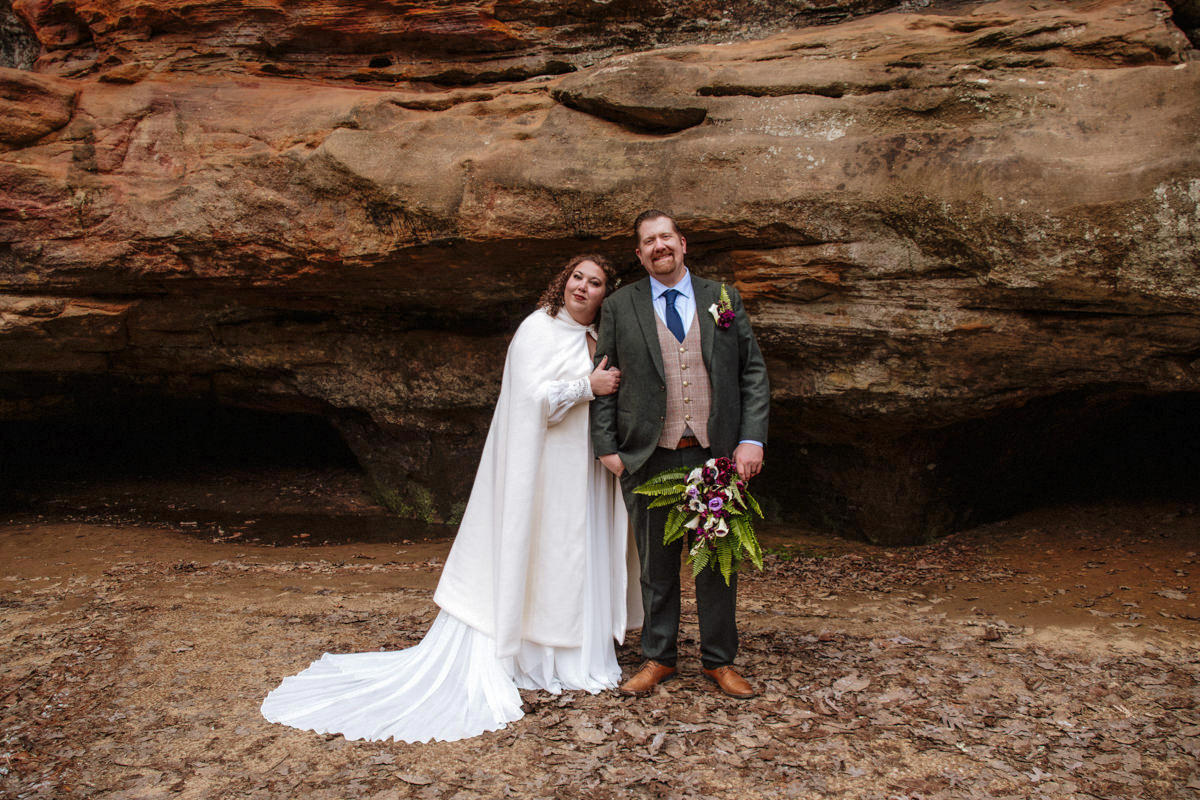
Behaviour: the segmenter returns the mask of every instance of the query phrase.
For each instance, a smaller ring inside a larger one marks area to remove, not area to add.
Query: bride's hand
[[[620,370],[616,368],[607,368],[608,359],[606,354],[590,375],[589,379],[593,395],[598,396],[610,395],[617,391],[620,381]]]

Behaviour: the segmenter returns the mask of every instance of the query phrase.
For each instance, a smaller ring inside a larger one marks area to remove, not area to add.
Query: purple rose
[[[710,510],[715,512],[720,510],[723,506],[725,502],[719,497],[712,497],[708,502],[708,507]]]

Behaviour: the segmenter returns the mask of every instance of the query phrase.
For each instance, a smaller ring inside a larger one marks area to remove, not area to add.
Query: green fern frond
[[[749,517],[741,517],[739,521],[739,536],[743,547],[752,562],[759,570],[763,568],[763,557],[761,545],[756,536],[753,524]]]
[[[763,568],[763,556],[761,548],[756,540],[754,540],[754,547],[749,551],[750,555],[750,560],[760,572]]]
[[[661,472],[652,477],[633,490],[637,493],[645,493],[644,490],[663,485],[680,485],[685,484],[688,475],[691,471],[684,468],[676,468]]]
[[[748,507],[756,513],[759,518],[764,518],[764,515],[758,502],[748,491],[745,495]]]
[[[677,506],[668,513],[665,526],[667,531],[682,527],[689,517],[688,513],[682,508]]]
[[[733,565],[734,559],[733,548],[722,539],[718,545],[717,555],[719,559],[720,571],[725,580],[726,584],[729,585],[733,571]]]
[[[734,516],[729,519],[730,535],[736,539],[740,545],[744,545],[746,538],[746,522],[744,516]]]
[[[732,495],[732,501],[737,504],[741,508],[746,508],[747,506],[742,494],[734,482],[730,487]]]
[[[684,526],[688,519],[688,515],[677,508],[669,513],[665,527],[663,545],[670,544],[679,539],[684,535],[687,529]]]
[[[679,495],[684,493],[686,489],[686,485],[682,484],[664,484],[650,485],[644,484],[634,489],[635,493],[648,496]]]
[[[655,499],[648,504],[647,508],[654,508],[679,505],[682,501],[682,497],[677,495],[663,495]]]

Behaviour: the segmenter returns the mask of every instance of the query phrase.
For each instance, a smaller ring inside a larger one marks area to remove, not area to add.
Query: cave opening
[[[904,425],[888,419],[852,420],[818,408],[777,408],[769,459],[759,493],[771,516],[804,523],[839,536],[884,545],[922,545],[947,534],[1041,510],[1072,514],[1075,508],[1105,505],[1152,509],[1183,516],[1200,513],[1200,392],[1155,393],[1124,387],[1095,387],[1039,397],[985,415],[934,428]],[[803,420],[804,427],[786,427],[789,420]]]
[[[249,468],[281,466],[313,468],[331,465],[348,468],[358,466],[353,454],[325,418],[312,414],[271,412],[229,405],[203,399],[171,399],[140,396],[90,403],[85,408],[38,420],[0,422],[0,438],[10,479],[19,484],[63,478],[84,479],[89,477],[184,476],[231,466]]]
[[[1040,507],[1109,502],[1124,503],[1171,501],[1193,508],[1200,499],[1200,392],[1152,393],[1121,389],[1067,392],[1033,400],[1020,407],[1003,410],[988,417],[955,425],[941,433],[940,455],[932,469],[938,472],[943,491],[956,508],[960,524],[988,522]]]
[[[357,459],[329,419],[319,414],[267,410],[223,403],[212,397],[171,397],[159,393],[93,388],[89,392],[64,395],[53,413],[47,409],[0,422],[0,510],[7,514],[128,524],[147,523],[217,537],[245,535],[244,542],[300,539],[305,544],[388,537],[389,514],[372,499],[370,484]]]

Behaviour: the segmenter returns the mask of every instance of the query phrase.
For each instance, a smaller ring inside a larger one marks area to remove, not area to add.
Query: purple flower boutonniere
[[[708,310],[712,315],[717,326],[722,329],[727,329],[732,325],[736,315],[732,308],[732,304],[729,297],[725,284],[722,284],[718,302],[711,305]]]

